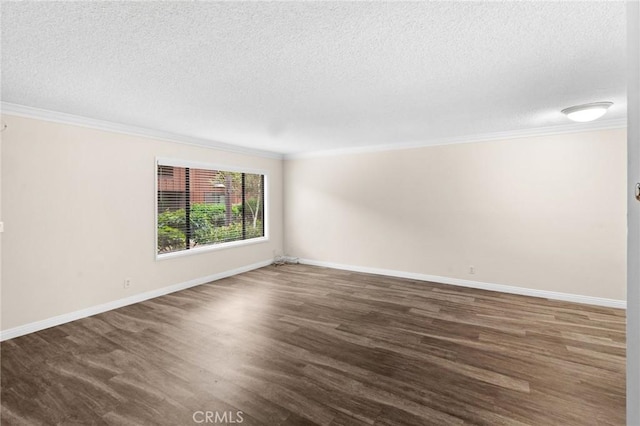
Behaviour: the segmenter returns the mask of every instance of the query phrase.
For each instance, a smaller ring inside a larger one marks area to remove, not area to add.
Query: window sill
[[[268,237],[260,237],[246,240],[241,240],[217,244],[213,244],[194,248],[188,250],[184,250],[173,252],[160,254],[156,254],[156,259],[157,261],[192,255],[201,254],[235,247],[239,247],[263,243],[270,241]]]

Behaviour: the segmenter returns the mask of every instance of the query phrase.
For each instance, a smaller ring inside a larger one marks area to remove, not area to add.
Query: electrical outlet
[[[123,283],[123,287],[124,289],[128,289],[131,285],[131,278],[125,278]]]
[[[469,274],[475,274],[475,267],[473,266],[469,266]]]

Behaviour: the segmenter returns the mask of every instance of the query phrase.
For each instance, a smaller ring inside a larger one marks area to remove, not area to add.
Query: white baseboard
[[[273,263],[272,259],[263,261],[199,278],[154,290],[134,295],[103,304],[65,314],[60,315],[43,320],[30,323],[2,331],[0,331],[0,341],[4,341],[27,334],[98,314],[104,312],[140,302],[199,285],[267,266]]]
[[[384,269],[347,265],[321,261],[300,258],[299,263],[303,264],[357,272],[418,280],[486,290],[543,298],[571,302],[625,309],[627,305],[626,301],[550,291],[498,284],[424,274]]]
[[[349,265],[306,259],[298,259],[298,263],[343,270],[432,282],[535,297],[609,307],[626,309],[626,301],[542,290],[438,276],[401,271]],[[264,261],[169,286],[135,295],[103,304],[42,320],[5,330],[0,332],[0,341],[3,341],[108,311],[178,291],[270,265],[274,261],[270,259]]]

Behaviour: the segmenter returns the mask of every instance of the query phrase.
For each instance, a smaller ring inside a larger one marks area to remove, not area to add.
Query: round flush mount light
[[[577,122],[587,122],[595,120],[603,116],[607,111],[609,107],[614,104],[611,102],[597,102],[574,106],[564,109],[560,111],[570,119]]]

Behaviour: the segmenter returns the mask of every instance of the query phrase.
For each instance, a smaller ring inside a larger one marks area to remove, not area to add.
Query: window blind
[[[264,175],[251,173],[188,167],[179,167],[159,162],[157,166],[157,253],[162,254],[229,242],[264,237]]]

